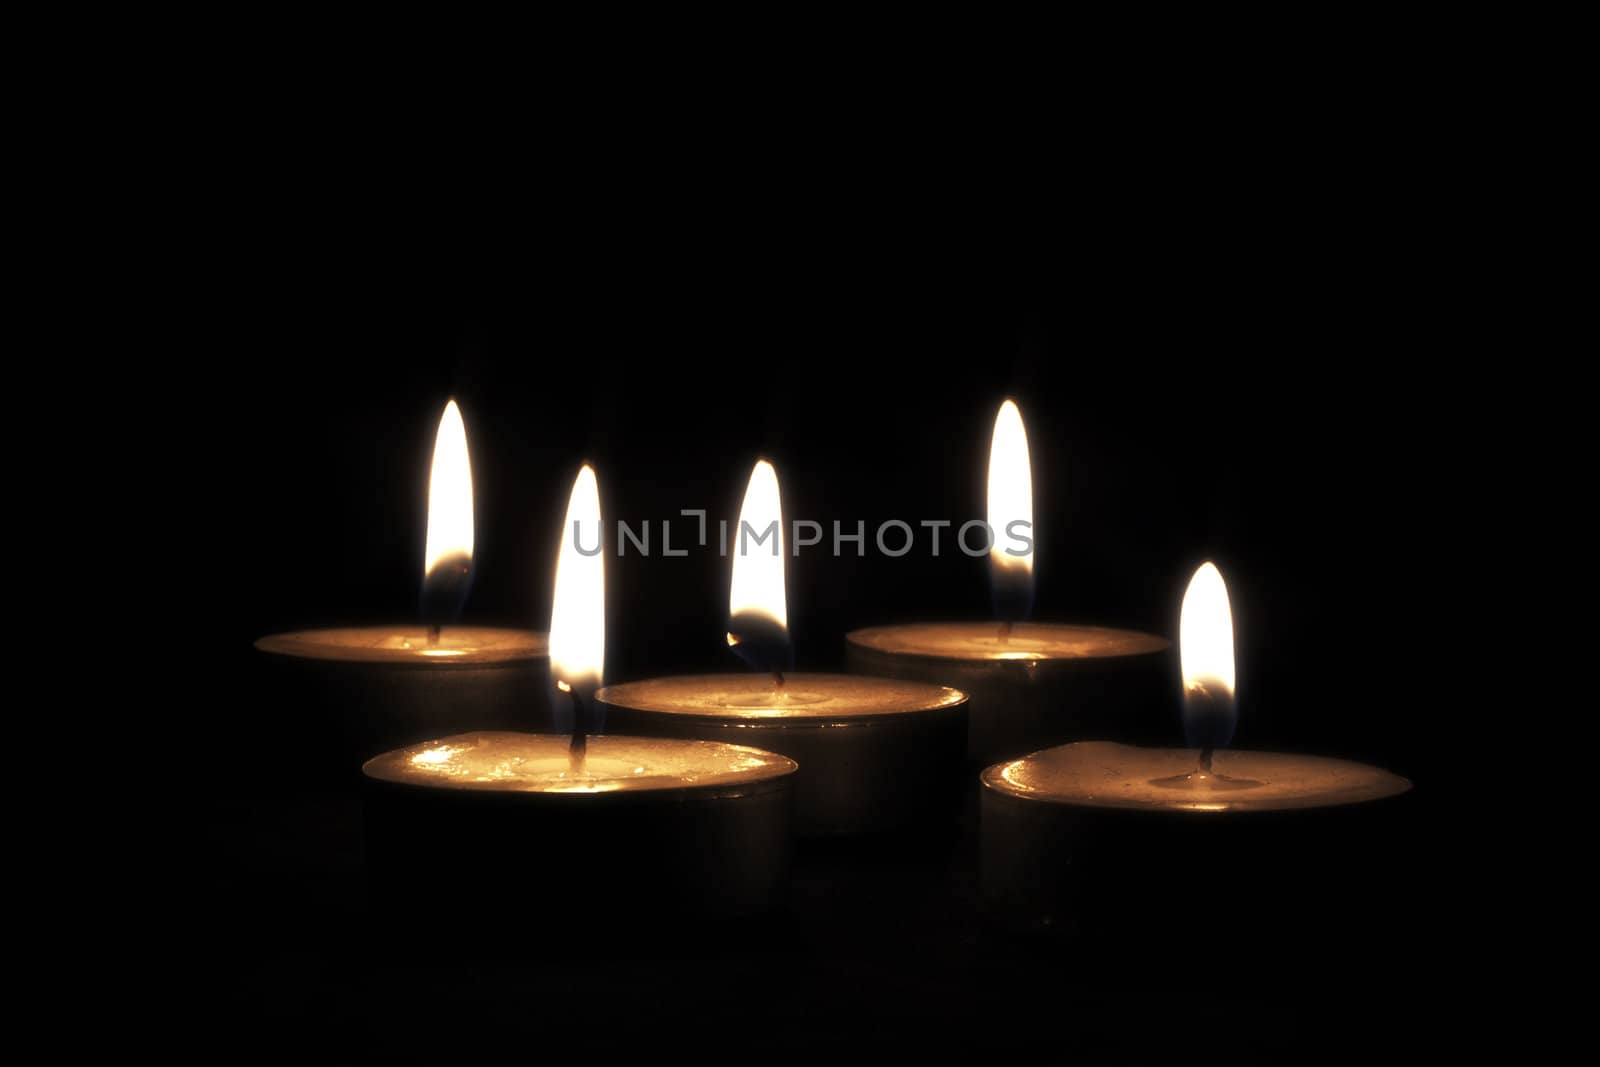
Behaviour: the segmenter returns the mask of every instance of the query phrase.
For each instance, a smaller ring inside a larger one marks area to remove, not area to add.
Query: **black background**
[[[268,207],[245,238],[261,258],[221,288],[208,338],[236,362],[210,399],[234,474],[217,500],[219,746],[277,750],[273,709],[256,698],[253,639],[284,628],[409,618],[416,610],[432,437],[444,400],[456,397],[467,421],[476,489],[477,577],[466,620],[546,628],[559,519],[577,466],[595,465],[607,519],[674,521],[675,544],[689,540],[682,507],[733,520],[754,459],[776,463],[788,517],[867,522],[867,555],[835,558],[822,545],[788,561],[789,617],[801,665],[839,668],[846,630],[883,622],[987,615],[985,564],[950,550],[886,559],[869,542],[879,521],[981,517],[989,432],[998,402],[1015,397],[1027,421],[1035,485],[1037,618],[1129,626],[1175,637],[1182,590],[1197,564],[1214,559],[1228,581],[1236,629],[1241,713],[1235,745],[1357,757],[1413,777],[1426,810],[1443,699],[1430,652],[1437,626],[1432,558],[1454,469],[1425,430],[1431,372],[1410,358],[1406,265],[1372,253],[1367,201],[1237,189],[1190,216],[1161,201],[1153,184],[1062,229],[1009,224],[955,235],[927,205],[883,226],[869,210],[842,220],[817,211],[743,229],[734,209],[709,233],[694,214],[625,209],[505,230],[475,224],[425,233],[403,221],[406,204],[375,191],[345,213]],[[372,964],[360,890],[359,811],[272,776],[193,817],[203,849],[206,938],[228,1016],[393,1045],[416,1017],[513,1029],[531,1011],[545,1034],[569,1018],[583,1045],[629,1044],[652,1025],[737,1024],[831,1037],[864,1027],[940,1040],[939,1027],[1007,1045],[1048,1016],[1072,1034],[1063,1048],[1230,1028],[1240,1049],[1291,1049],[1311,1035],[1412,1029],[1394,988],[1430,958],[1420,927],[1339,960],[1294,961],[1292,929],[1279,965],[1197,984],[1184,966],[1125,969],[1103,984],[1092,964],[1055,949],[998,949],[956,896],[872,943],[852,928],[849,952],[831,963],[782,938],[739,961],[731,984],[708,959],[634,957],[616,973],[583,970],[578,991],[500,958]],[[696,547],[687,558],[608,558],[608,680],[738,666],[723,644],[728,561]],[[423,916],[406,936],[450,937],[465,924],[493,942],[503,917]],[[799,973],[779,1009],[763,1003],[759,976]],[[540,917],[517,917],[510,944],[537,944]]]
[[[1038,544],[1036,618],[1130,626],[1174,637],[1182,591],[1197,564],[1214,559],[1228,581],[1237,630],[1242,746],[1307,748],[1417,770],[1429,727],[1397,665],[1431,639],[1432,543],[1448,469],[1416,422],[1424,372],[1396,361],[1387,318],[1327,266],[1293,260],[1074,276],[1012,284],[970,264],[948,275],[900,257],[870,269],[849,261],[818,277],[722,263],[702,275],[666,260],[609,281],[552,272],[518,285],[457,276],[449,245],[388,250],[366,247],[293,277],[228,339],[247,348],[250,373],[222,403],[246,421],[227,563],[237,647],[278,628],[414,617],[425,528],[427,471],[440,408],[455,396],[467,421],[476,487],[477,576],[466,620],[546,628],[560,515],[579,464],[597,467],[606,519],[651,524],[655,555],[612,558],[608,566],[609,679],[737,663],[722,646],[729,565],[710,547],[680,559],[660,556],[661,520],[673,520],[676,547],[692,539],[696,506],[733,523],[752,462],[764,456],[777,465],[787,517],[867,524],[867,555],[833,557],[826,542],[789,561],[790,620],[800,664],[820,669],[839,664],[846,630],[875,623],[988,615],[986,566],[953,550],[953,526],[936,560],[924,529],[909,556],[887,559],[870,542],[880,521],[982,518],[989,432],[998,402],[1010,395],[1024,412],[1033,460]]]

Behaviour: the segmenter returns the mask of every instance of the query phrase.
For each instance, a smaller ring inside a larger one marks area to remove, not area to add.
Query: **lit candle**
[[[395,904],[450,901],[482,909],[489,900],[538,915],[543,905],[564,916],[579,908],[584,914],[737,915],[768,911],[776,902],[788,869],[794,761],[744,745],[668,738],[593,735],[592,699],[604,676],[604,556],[577,551],[584,537],[592,543],[601,520],[597,480],[586,465],[574,480],[556,570],[550,637],[554,697],[570,725],[566,733],[475,732],[445,737],[382,754],[366,763],[368,855],[380,888]],[[440,863],[440,857],[477,858],[482,862]]]
[[[801,765],[795,788],[797,829],[808,835],[840,834],[891,829],[934,815],[960,781],[965,738],[965,695],[946,686],[870,677],[790,672],[781,506],[776,472],[763,460],[755,465],[741,509],[741,523],[759,534],[776,523],[776,541],[759,543],[741,538],[735,548],[729,604],[728,644],[758,672],[665,678],[608,686],[597,695],[614,725],[656,735],[747,743],[791,757]]]
[[[555,578],[551,620],[551,668],[556,691],[549,695],[554,701],[554,716],[559,731],[570,735],[573,769],[581,771],[594,694],[602,677],[605,651],[604,560],[600,551],[588,556],[577,550],[584,525],[595,531],[598,546],[602,527],[597,478],[587,464],[580,469],[571,492],[563,524]]]
[[[870,627],[846,635],[851,671],[955,686],[970,696],[968,756],[984,764],[1063,741],[1104,736],[1151,738],[1159,736],[1170,695],[1170,641],[1152,634],[1101,627],[1025,621],[1032,610],[1034,577],[1032,473],[1025,429],[1017,405],[1008,399],[997,414],[992,437],[987,488],[987,521],[992,539],[988,556],[995,619],[989,622],[940,622]]]
[[[447,403],[438,427],[430,476],[420,615],[416,623],[307,630],[263,636],[255,646],[265,654],[286,707],[305,708],[318,718],[309,725],[309,736],[324,736],[331,718],[345,743],[332,758],[341,776],[352,776],[362,760],[389,747],[462,730],[507,728],[534,725],[533,709],[541,707],[547,676],[546,635],[526,630],[454,625],[471,585],[474,542],[473,489],[465,426],[455,401]]]
[[[1184,726],[1190,743],[1201,750],[1201,766],[1208,769],[1214,749],[1228,745],[1237,719],[1232,617],[1226,586],[1218,569],[1208,561],[1198,568],[1185,593],[1180,612],[1180,661],[1182,669]]]
[[[1231,616],[1225,584],[1214,564],[1206,563],[1197,571],[1184,598],[1180,623],[1186,729],[1192,748],[1144,748],[1106,742],[1070,743],[988,767],[981,775],[981,884],[985,901],[1008,921],[1059,925],[1171,906],[1173,893],[1184,894],[1183,916],[1236,920],[1239,907],[1261,913],[1274,904],[1240,888],[1241,880],[1267,863],[1304,905],[1315,882],[1317,900],[1344,893],[1343,908],[1354,906],[1362,878],[1372,875],[1370,820],[1391,814],[1381,802],[1409,791],[1410,781],[1374,766],[1317,756],[1225,750],[1235,719],[1235,667]]]

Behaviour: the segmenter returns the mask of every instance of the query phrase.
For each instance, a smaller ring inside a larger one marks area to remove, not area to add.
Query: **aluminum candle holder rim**
[[[636,802],[658,804],[664,801],[698,802],[710,800],[730,800],[784,791],[800,765],[788,757],[750,746],[694,740],[649,738],[650,744],[669,744],[706,750],[721,749],[760,757],[764,765],[750,770],[736,780],[701,783],[677,782],[609,790],[554,790],[495,788],[487,784],[444,777],[424,779],[388,773],[398,754],[443,743],[448,737],[385,752],[364,762],[361,773],[371,783],[415,794],[435,797],[472,798],[472,802],[549,806],[621,806]],[[531,735],[565,740],[565,735]],[[597,735],[591,742],[602,742],[607,735]]]
[[[942,715],[954,712],[967,702],[964,694],[962,701],[937,708],[892,715],[863,715],[846,719],[775,717],[760,720],[738,719],[711,714],[671,713],[611,704],[607,707],[657,714],[671,714],[673,721],[689,726],[702,726],[733,730],[772,731],[823,730],[841,730],[879,728],[897,723],[909,723],[924,716]],[[759,748],[758,738],[753,737],[751,747]]]
[[[362,664],[416,670],[460,670],[521,665],[548,659],[548,633],[500,627],[463,626],[445,628],[447,639],[452,630],[517,638],[515,642],[483,647],[464,655],[445,654],[425,655],[420,648],[390,648],[356,645],[336,646],[314,640],[318,635],[369,630],[376,631],[385,629],[382,623],[370,626],[347,626],[304,629],[266,635],[256,640],[253,645],[260,652],[285,659],[313,663]],[[396,633],[408,627],[397,626],[388,628]],[[426,640],[419,627],[419,638]]]
[[[1028,641],[1030,631],[1071,631],[1082,635],[1117,638],[1133,646],[1124,650],[1086,655],[1068,655],[1047,650],[1019,648],[1014,655],[1002,656],[908,649],[888,639],[892,631],[912,629],[931,630],[967,630],[984,625],[981,621],[942,621],[879,625],[850,631],[846,635],[846,643],[868,653],[936,664],[1037,667],[1077,666],[1086,663],[1126,660],[1168,651],[1174,646],[1170,640],[1161,636],[1127,629],[1086,624],[1047,622],[1016,623],[1012,637]]]
[[[792,776],[799,768],[791,759],[794,766],[779,776],[748,783],[734,783],[588,792],[548,792],[517,790],[483,790],[440,788],[417,782],[402,782],[367,775],[369,785],[411,796],[516,808],[575,809],[590,811],[638,806],[657,808],[664,804],[698,804],[728,802],[782,793],[790,789]]]
[[[1120,798],[1109,791],[1095,794],[1024,788],[1005,777],[1006,768],[1026,761],[1104,749],[1132,749],[1149,754],[1174,755],[1170,770],[1179,775],[1193,769],[1199,751],[1187,749],[1144,749],[1108,741],[1085,741],[1056,746],[987,766],[979,776],[985,791],[1016,801],[1058,808],[1085,808],[1100,811],[1140,813],[1180,818],[1257,816],[1271,817],[1275,813],[1352,807],[1401,796],[1414,788],[1411,780],[1376,766],[1330,757],[1256,750],[1222,750],[1216,754],[1220,761],[1231,751],[1247,754],[1253,761],[1266,761],[1268,766],[1279,760],[1315,766],[1326,771],[1342,768],[1361,772],[1368,777],[1367,787],[1361,790],[1330,788],[1297,796],[1280,796],[1269,801],[1252,803],[1244,791],[1214,794],[1225,806],[1160,804]],[[1217,771],[1225,775],[1228,769],[1224,764]]]
[[[655,698],[633,696],[639,688],[673,684],[693,691],[746,686],[756,689],[762,685],[762,675],[729,673],[667,676],[605,686],[596,693],[596,702],[626,711],[668,716],[675,722],[689,725],[752,730],[842,729],[874,727],[957,713],[969,703],[968,694],[953,687],[871,676],[800,672],[785,674],[784,690],[803,693],[808,682],[825,678],[829,683],[888,684],[907,690],[924,690],[929,699],[918,705],[854,711],[829,709],[822,705],[816,712],[804,712],[805,704],[786,711],[755,706],[686,707]]]

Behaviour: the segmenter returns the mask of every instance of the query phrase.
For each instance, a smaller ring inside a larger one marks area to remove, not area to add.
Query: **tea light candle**
[[[792,783],[798,765],[788,758],[738,745],[678,739],[599,736],[588,738],[582,764],[574,765],[569,736],[473,731],[385,753],[365,763],[368,856],[374,883],[393,905],[423,904],[431,915],[460,903],[481,912],[507,906],[509,914],[571,916],[576,906],[583,914],[742,915],[765,911],[777,904],[788,866]]]
[[[465,600],[472,576],[474,529],[471,473],[464,421],[453,399],[441,415],[431,468],[420,619],[415,623],[296,631],[264,636],[254,646],[266,655],[267,683],[277,689],[280,706],[310,713],[304,727],[307,738],[336,735],[341,741],[330,753],[311,746],[308,763],[326,755],[332,773],[353,779],[363,760],[388,748],[444,734],[479,728],[528,728],[538,725],[549,674],[546,635],[524,630],[451,625]]]
[[[741,508],[740,525],[760,534],[771,527],[776,535],[764,543],[740,538],[735,547],[729,603],[728,644],[760,673],[683,676],[608,686],[596,695],[612,724],[642,734],[747,742],[795,759],[801,765],[796,784],[796,826],[803,835],[827,835],[889,830],[938,813],[960,783],[965,734],[966,695],[947,687],[856,676],[786,673],[790,652],[787,630],[783,527],[779,484],[772,464],[762,460],[754,467]]]
[[[1065,741],[1097,737],[1156,738],[1166,723],[1162,710],[1170,697],[1170,641],[1150,634],[1099,627],[1025,622],[1033,603],[1033,505],[1030,461],[1024,424],[1015,403],[1007,399],[997,415],[991,442],[987,496],[988,552],[995,622],[941,622],[870,627],[847,634],[847,665],[852,672],[955,686],[970,695],[968,757],[982,764]]]
[[[353,774],[363,760],[387,748],[462,729],[534,727],[539,721],[548,677],[548,649],[545,634],[530,631],[469,626],[445,628],[434,643],[423,626],[370,626],[289,632],[262,637],[254,646],[267,655],[286,707],[303,708],[335,721],[343,739],[347,773]]]
[[[551,613],[552,693],[571,726],[562,734],[470,733],[388,753],[366,764],[368,853],[379,889],[398,902],[456,902],[479,911],[504,906],[538,915],[543,905],[557,915],[654,916],[672,921],[685,914],[731,916],[763,911],[773,906],[787,870],[791,829],[791,779],[798,767],[791,759],[739,745],[678,739],[592,734],[592,696],[603,680],[605,648],[604,557],[579,552],[580,528],[601,526],[597,475],[586,464],[574,480],[565,515]],[[468,862],[440,863],[442,853]]]
[[[1116,736],[1149,740],[1161,735],[1171,691],[1170,641],[1150,634],[1108,628],[1047,623],[1016,623],[1004,637],[995,623],[938,622],[865,628],[846,636],[849,667],[853,672],[953,686],[969,695],[967,754],[974,761],[987,762],[1072,739]]]
[[[1143,923],[1169,914],[1176,921],[1202,921],[1230,931],[1241,926],[1240,909],[1255,910],[1257,921],[1273,907],[1298,904],[1316,912],[1316,903],[1343,896],[1332,907],[1354,907],[1362,880],[1383,880],[1363,846],[1375,839],[1369,820],[1385,816],[1371,807],[1410,790],[1410,781],[1376,767],[1336,759],[1268,752],[1217,751],[1209,774],[1196,773],[1202,750],[1142,748],[1107,742],[1079,742],[988,767],[980,777],[980,887],[986,906],[1008,925],[1079,928],[1097,921]],[[1248,884],[1259,883],[1263,868],[1273,868],[1273,892],[1299,895],[1265,902]]]
[[[795,783],[798,832],[809,836],[893,829],[937,812],[936,799],[960,779],[965,751],[965,695],[953,689],[916,683],[845,675],[790,673],[779,688],[766,675],[722,674],[673,677],[608,686],[597,694],[613,727],[635,733],[747,744],[792,758],[801,767]]]
[[[1371,820],[1388,814],[1383,802],[1410,790],[1407,779],[1369,765],[1315,756],[1219,749],[1232,734],[1234,665],[1231,616],[1221,575],[1207,563],[1189,585],[1180,626],[1188,724],[1195,748],[1143,748],[1108,742],[1070,743],[990,766],[981,774],[981,889],[985,902],[1003,919],[1046,926],[1126,919],[1138,923],[1167,914],[1191,923],[1256,922],[1279,906],[1351,909],[1373,877]],[[1254,889],[1269,866],[1273,884],[1296,896],[1266,900]]]

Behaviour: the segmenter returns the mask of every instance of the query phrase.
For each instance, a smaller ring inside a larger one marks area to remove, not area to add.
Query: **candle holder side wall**
[[[546,733],[552,729],[549,694],[552,685],[547,658],[478,666],[422,666],[309,659],[262,653],[262,675],[274,707],[283,708],[292,733],[303,738],[328,738],[327,744],[308,745],[300,755],[308,776],[331,784],[358,785],[363,761],[382,752],[435,738],[476,730],[509,730]]]
[[[1133,811],[1044,803],[1003,793],[980,785],[980,896],[986,919],[1008,931],[1107,942],[1145,941],[1169,946],[1172,966],[1204,961],[1224,974],[1230,955],[1240,968],[1252,965],[1241,946],[1266,948],[1285,930],[1311,931],[1321,947],[1330,949],[1404,928],[1417,918],[1402,894],[1393,891],[1410,861],[1404,848],[1412,805],[1408,794],[1377,801],[1312,810],[1228,813]]]
[[[851,642],[847,644],[847,668],[852,674],[873,675],[953,687],[968,694],[967,759],[982,766],[1071,741],[1109,739],[1139,743],[1172,743],[1178,732],[1177,695],[1180,691],[1176,660],[1170,649],[1139,655],[1077,659],[1012,660],[980,662],[881,652]]]
[[[415,787],[366,778],[363,792],[370,891],[376,913],[382,916],[478,919],[496,913],[515,921],[551,919],[549,939],[560,941],[563,929],[592,942],[609,929],[670,930],[686,917],[737,918],[764,915],[783,905],[789,871],[793,806],[792,774],[771,781],[727,788],[632,794],[497,793]]]
[[[965,774],[966,702],[918,713],[848,721],[764,722],[657,713],[625,707],[604,701],[611,732],[742,744],[787,756],[801,765],[795,783],[796,833],[811,837],[890,831],[953,813],[960,801]]]

